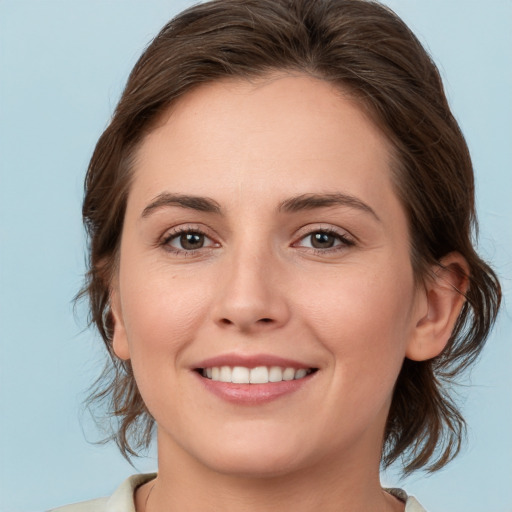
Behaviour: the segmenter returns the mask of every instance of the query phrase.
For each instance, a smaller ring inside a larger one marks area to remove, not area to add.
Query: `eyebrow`
[[[278,211],[289,213],[335,206],[343,206],[357,209],[363,212],[371,214],[376,220],[380,221],[379,217],[371,207],[356,197],[354,196],[342,193],[330,193],[326,194],[304,194],[290,198],[279,204]],[[141,217],[146,218],[155,211],[163,208],[177,206],[183,208],[209,213],[222,214],[220,205],[214,200],[210,198],[201,196],[187,195],[164,192],[155,197],[153,201],[147,206],[143,210]]]
[[[203,212],[220,214],[221,210],[220,206],[217,202],[210,198],[197,196],[177,194],[166,192],[164,192],[155,197],[155,199],[147,206],[143,210],[141,217],[145,218],[155,211],[162,208],[176,206]]]
[[[354,196],[342,193],[330,193],[328,194],[303,194],[286,200],[280,204],[279,211],[290,212],[296,212],[304,210],[309,210],[334,206],[342,206],[356,209],[371,215],[380,222],[380,219],[374,210],[366,203]]]

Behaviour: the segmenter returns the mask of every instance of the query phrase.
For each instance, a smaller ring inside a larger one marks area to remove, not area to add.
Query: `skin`
[[[147,510],[269,510],[323,511],[403,511],[403,504],[382,491],[378,473],[384,427],[396,379],[405,356],[419,361],[439,354],[446,342],[463,301],[453,288],[466,286],[457,273],[438,269],[437,278],[416,287],[410,260],[407,218],[391,181],[391,150],[385,137],[350,98],[326,83],[308,76],[279,74],[253,81],[225,80],[199,87],[180,100],[145,139],[138,152],[122,236],[119,270],[112,286],[112,304],[115,321],[114,349],[119,358],[131,360],[139,390],[158,427],[159,476],[136,492],[137,511],[143,512],[150,487],[154,484]],[[205,390],[193,368],[200,360],[228,353],[247,355],[269,354],[305,362],[319,370],[296,392],[257,406],[236,406]],[[286,211],[278,207],[291,198],[311,194],[337,194],[353,197],[352,203]],[[157,200],[167,193],[210,198],[218,204],[220,212],[206,212]],[[184,248],[178,230],[205,235],[195,252]],[[333,248],[313,248],[311,234],[327,231]],[[445,266],[465,265],[460,256],[448,255]]]

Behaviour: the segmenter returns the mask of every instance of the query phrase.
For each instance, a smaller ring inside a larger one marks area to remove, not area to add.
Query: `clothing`
[[[53,509],[47,512],[136,512],[134,501],[134,492],[136,488],[152,479],[156,477],[156,473],[134,475],[125,480],[109,498],[100,498]],[[400,489],[386,489],[386,491],[406,503],[405,512],[426,512],[414,497],[408,497],[406,493]]]

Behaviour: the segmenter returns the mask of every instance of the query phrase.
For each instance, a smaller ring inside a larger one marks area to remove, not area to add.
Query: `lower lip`
[[[243,405],[257,405],[267,403],[277,399],[283,396],[288,395],[297,391],[307,384],[316,372],[298,380],[285,381],[263,384],[239,384],[216,381],[203,377],[199,373],[194,372],[203,385],[206,389],[222,399],[232,403]]]

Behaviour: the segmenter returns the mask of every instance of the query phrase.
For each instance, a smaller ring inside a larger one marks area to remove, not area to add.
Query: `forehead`
[[[383,134],[367,113],[360,100],[348,90],[329,82],[298,72],[294,74],[276,71],[271,74],[250,79],[228,78],[197,86],[183,96],[160,116],[154,130],[163,130],[182,144],[185,140],[198,146],[200,134],[204,143],[244,144],[246,149],[250,146],[263,157],[263,148],[258,148],[259,135],[273,137],[280,145],[306,139],[313,143],[303,150],[311,155],[317,142],[339,139],[340,131],[350,125],[353,141],[357,140],[359,149],[379,146],[387,154],[393,149]],[[316,148],[329,156],[331,148],[325,143]],[[294,151],[300,151],[301,147],[295,144]],[[185,134],[183,130],[191,131]]]
[[[214,190],[221,199],[232,200],[234,191],[243,198],[260,193],[277,197],[280,191],[292,195],[308,192],[329,193],[337,189],[382,203],[391,192],[391,147],[386,138],[351,95],[327,82],[304,75],[276,74],[253,80],[227,79],[200,86],[189,92],[166,112],[139,148],[132,192],[147,199],[165,190],[209,196]]]

